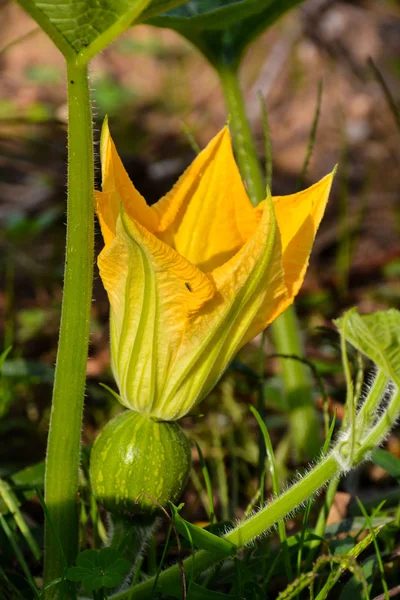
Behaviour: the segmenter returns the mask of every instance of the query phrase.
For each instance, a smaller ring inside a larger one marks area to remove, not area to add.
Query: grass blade
[[[378,68],[375,64],[371,57],[369,58],[368,63],[376,79],[382,90],[387,102],[389,108],[393,115],[397,128],[400,133],[400,111],[399,107],[394,99],[392,94],[383,76]]]
[[[19,548],[18,543],[15,538],[5,518],[0,514],[0,523],[7,537],[22,568],[26,578],[33,592],[35,598],[39,598],[39,592],[34,580],[31,574],[28,566],[24,558],[22,553]]]
[[[322,80],[320,80],[318,86],[317,97],[317,101],[316,108],[307,146],[306,153],[302,169],[298,180],[297,187],[296,191],[300,191],[303,187],[308,168],[316,137],[320,115],[321,106],[322,100],[322,95],[323,87]]]
[[[272,190],[272,174],[273,170],[272,157],[272,152],[271,137],[268,116],[265,99],[260,91],[259,96],[261,111],[261,115],[262,127],[264,139],[265,161],[266,181],[266,185],[267,189]]]
[[[17,499],[10,486],[6,481],[0,479],[0,495],[8,508],[16,523],[27,543],[35,559],[39,561],[41,557],[41,551],[36,541],[33,537],[25,521],[19,508]]]
[[[278,474],[276,468],[274,453],[268,430],[258,411],[254,406],[250,406],[250,409],[257,421],[263,435],[266,448],[271,478],[273,494],[277,496],[280,492],[278,480]],[[286,570],[289,580],[292,581],[292,571],[287,544],[287,538],[284,522],[278,522],[278,530],[280,541],[283,547]]]
[[[211,481],[208,469],[203,456],[200,446],[196,442],[196,446],[198,453],[201,465],[201,467],[206,487],[207,491],[208,498],[209,504],[209,519],[211,524],[214,522],[215,514]]]

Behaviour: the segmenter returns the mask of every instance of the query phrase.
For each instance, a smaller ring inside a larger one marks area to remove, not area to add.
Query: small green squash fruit
[[[100,503],[112,514],[151,514],[159,511],[159,505],[166,507],[169,501],[176,502],[185,488],[189,476],[191,464],[191,453],[189,441],[180,426],[174,422],[158,422],[131,410],[127,410],[110,421],[99,434],[92,448],[90,462],[90,478],[93,492]]]

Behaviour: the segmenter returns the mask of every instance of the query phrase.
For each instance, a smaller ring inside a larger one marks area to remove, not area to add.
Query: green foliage
[[[90,550],[86,550],[80,553],[76,560],[76,566],[68,569],[67,578],[73,582],[82,582],[84,588],[88,591],[98,590],[103,587],[112,588],[119,586],[130,569],[130,565],[129,561],[121,557],[120,553],[116,550],[111,548],[104,548],[100,551]]]
[[[262,3],[258,0],[191,0],[182,6],[149,20],[151,24],[174,29],[185,37],[196,46],[197,46],[214,67],[219,68],[225,65],[237,68],[245,50],[250,43],[285,12],[301,2],[303,0],[266,0]]]
[[[400,312],[394,309],[383,311],[379,311],[369,315],[359,315],[355,309],[351,309],[346,315],[346,326],[344,329],[345,317],[343,317],[334,321],[339,330],[354,347],[367,356],[389,377],[398,385],[400,385]]]
[[[185,0],[170,1],[150,0],[89,0],[66,2],[55,0],[48,2],[40,2],[36,0],[18,0],[21,5],[50,37],[58,48],[69,61],[80,55],[83,65],[110,43],[134,22],[145,8],[149,9],[148,15],[153,16],[159,12],[180,4]]]

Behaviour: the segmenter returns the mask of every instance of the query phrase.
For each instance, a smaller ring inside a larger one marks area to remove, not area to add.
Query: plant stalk
[[[63,562],[57,541],[57,536],[68,565],[74,563],[78,550],[78,484],[83,406],[89,334],[93,271],[94,227],[94,203],[93,199],[94,177],[92,118],[87,66],[77,66],[73,60],[67,63],[69,116],[68,123],[68,157],[67,240],[60,330],[47,451],[45,482],[45,500],[53,527],[46,521],[45,534],[45,583],[63,575]],[[60,586],[52,586],[46,593],[46,599],[60,597]]]
[[[243,94],[240,87],[237,70],[232,66],[224,63],[217,66],[217,70],[225,97],[226,106],[231,118],[230,123],[236,156],[251,202],[255,205],[266,198],[266,188],[249,122],[246,115]],[[287,398],[290,418],[291,436],[294,443],[294,450],[299,459],[314,457],[319,452],[321,442],[316,414],[314,409],[311,384],[307,366],[298,361],[281,358],[279,362]],[[290,306],[272,325],[272,333],[277,353],[304,357],[304,352],[296,315],[294,308]]]
[[[321,447],[321,437],[319,429],[317,416],[314,406],[309,370],[307,366],[297,360],[281,358],[279,364],[283,378],[290,425],[290,436],[294,444],[293,452],[300,461],[306,458],[314,458],[318,453]],[[304,357],[304,351],[297,316],[293,306],[291,306],[282,313],[271,325],[272,337],[278,354]]]
[[[235,68],[224,64],[216,68],[219,76],[223,91],[228,112],[230,116],[230,123],[235,151],[240,170],[248,191],[251,202],[256,206],[258,203],[266,198],[266,188],[249,122],[246,115],[243,95],[239,84],[237,72]]]

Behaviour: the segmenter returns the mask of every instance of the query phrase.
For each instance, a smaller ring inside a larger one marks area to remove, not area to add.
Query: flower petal
[[[162,405],[179,417],[188,410],[188,397],[192,404],[199,402],[214,386],[237,350],[255,335],[254,330],[249,334],[257,315],[262,307],[265,322],[270,321],[287,306],[288,299],[281,262],[280,241],[272,206],[271,198],[265,204],[262,219],[254,235],[230,261],[210,274],[214,282],[217,292],[213,299],[191,318],[190,327],[186,330],[180,347],[170,371],[170,375]]]
[[[211,279],[123,212],[117,223],[116,236],[110,245],[105,247],[99,257],[100,274],[109,297],[111,308],[111,329],[112,367],[124,404],[140,412],[153,414],[153,403],[161,396],[170,366],[174,361],[190,321],[190,316],[200,310],[216,293]]]
[[[296,194],[273,198],[275,212],[281,236],[283,257],[283,266],[285,274],[285,283],[288,289],[288,293],[292,297],[296,296],[303,282],[315,236],[325,210],[335,171],[334,171],[309,188]]]
[[[106,232],[105,243],[109,243],[115,233],[117,220],[120,213],[120,206],[122,202],[124,210],[131,218],[136,220],[150,231],[155,231],[158,224],[157,216],[147,204],[144,198],[136,189],[132,183],[120,159],[109,131],[107,118],[105,118],[102,129],[100,148],[102,171],[102,192],[106,195],[96,194],[98,215],[102,226],[102,233]]]
[[[176,249],[179,253],[204,271],[210,271],[224,263],[240,249],[257,227],[258,219],[248,197],[233,156],[231,141],[228,128],[226,126],[196,158],[169,193],[151,208],[159,216],[158,237]]]

